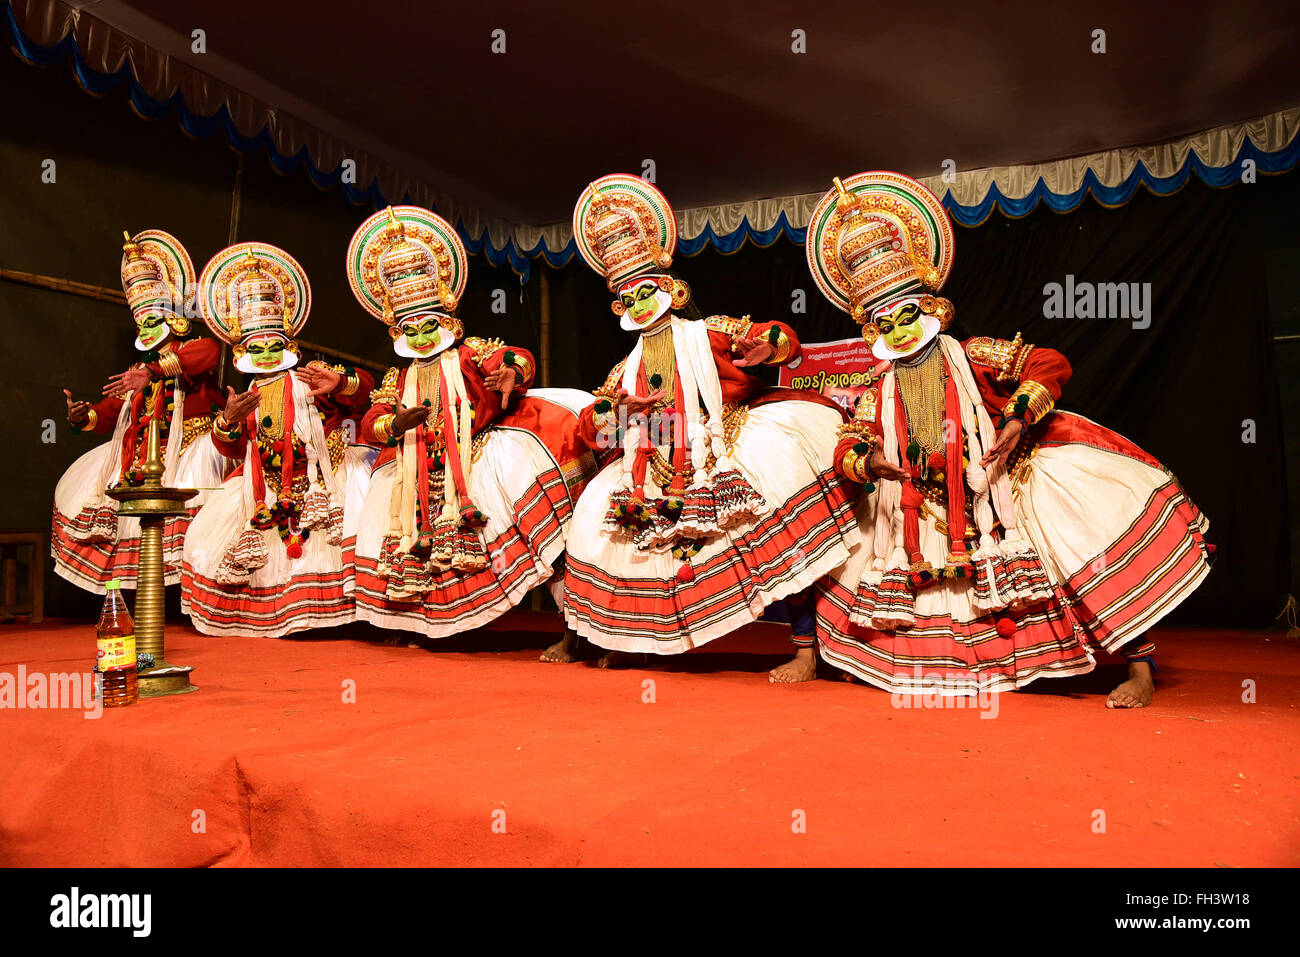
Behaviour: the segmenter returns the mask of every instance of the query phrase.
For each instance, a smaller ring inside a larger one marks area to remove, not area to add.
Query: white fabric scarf
[[[332,502],[342,503],[338,493],[338,484],[330,460],[323,424],[313,398],[309,397],[309,387],[287,370],[284,374],[290,378],[294,408],[294,434],[303,441],[307,460],[307,475],[309,483],[318,480],[323,484]],[[242,486],[242,501],[246,519],[252,516],[258,504],[254,490],[252,469],[248,464],[250,457],[258,455],[257,438],[255,432],[246,436],[246,455]],[[274,492],[263,476],[267,504],[271,503]],[[283,383],[277,378],[268,388],[283,389]],[[264,387],[259,383],[259,392]]]
[[[438,356],[440,383],[446,382],[450,408],[440,408],[440,415],[454,415],[453,425],[465,480],[468,486],[472,456],[472,408],[460,364],[459,349],[448,349]],[[397,528],[389,530],[400,533],[402,550],[409,550],[417,530],[415,526],[418,466],[416,429],[412,428],[403,433],[399,455],[399,468],[393,493],[394,501],[400,501]],[[460,506],[459,495],[456,489],[450,456],[444,453],[444,502],[439,518],[450,519],[458,515]],[[404,407],[413,407],[425,398],[433,400],[432,396],[422,397],[418,396],[419,362],[412,362],[406,373],[401,401]],[[437,428],[438,423],[434,422],[429,427]],[[431,523],[436,516],[429,516]]]
[[[996,440],[996,430],[985,407],[961,344],[951,337],[942,334],[937,339],[956,387],[963,431],[967,439],[969,460],[965,478],[974,495],[973,510],[981,538],[981,552],[996,546],[991,536],[994,513],[1009,533],[1016,528],[1015,511],[1009,480],[1003,464],[999,463],[986,471],[979,463],[986,449],[991,448]],[[896,526],[902,528],[894,519],[901,499],[901,483],[893,480],[881,480],[878,487],[873,545],[873,553],[876,558],[888,558],[894,545]],[[900,466],[901,460],[895,416],[897,387],[895,371],[891,368],[882,381],[880,409],[884,455],[891,465]]]
[[[681,387],[683,408],[677,410],[685,418],[693,474],[692,487],[706,485],[705,466],[710,449],[716,460],[714,471],[724,471],[733,467],[726,454],[721,386],[706,323],[670,315],[677,380]],[[641,424],[629,424],[624,440],[622,467],[622,485],[633,489],[633,466],[640,441]],[[646,333],[642,333],[625,364],[622,386],[630,395],[636,395]],[[709,418],[707,426],[701,424],[700,409],[701,401]],[[649,477],[647,472],[645,492],[654,494]]]
[[[89,505],[94,508],[108,507],[115,512],[119,503],[106,495],[106,490],[117,482],[122,468],[122,447],[125,436],[132,425],[131,415],[135,394],[133,390],[127,393],[119,413],[112,436],[110,449]],[[183,438],[183,425],[184,391],[177,376],[174,389],[174,405],[169,427],[165,456],[165,468],[161,483],[165,486],[172,485]],[[156,401],[163,401],[164,380],[158,380]],[[139,440],[143,443],[137,451],[147,448],[148,434],[147,428]]]

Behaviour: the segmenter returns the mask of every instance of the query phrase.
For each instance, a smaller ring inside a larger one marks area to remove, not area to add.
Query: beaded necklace
[[[672,327],[670,322],[663,322],[661,330],[642,334],[642,362],[646,372],[648,382],[652,391],[662,389],[666,395],[662,405],[672,405],[675,390],[675,378],[676,366]]]
[[[896,362],[894,371],[906,414],[909,436],[922,450],[926,457],[934,453],[944,454],[943,420],[946,406],[945,395],[947,371],[941,352],[932,345],[927,353],[917,361],[907,364]]]

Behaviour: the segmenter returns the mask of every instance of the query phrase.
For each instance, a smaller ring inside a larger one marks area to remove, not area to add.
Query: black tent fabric
[[[1268,264],[1275,253],[1296,249],[1295,226],[1279,212],[1298,208],[1300,176],[1286,175],[1218,191],[1194,182],[1172,198],[1142,195],[1120,209],[1106,209],[1091,201],[1066,216],[1042,209],[1016,222],[996,215],[976,229],[957,229],[955,267],[945,294],[957,306],[953,335],[1015,336],[1063,351],[1075,369],[1060,405],[1125,434],[1166,463],[1210,519],[1217,568],[1173,620],[1231,626],[1262,626],[1274,619],[1291,588],[1291,520],[1284,456],[1284,437],[1268,295]],[[857,336],[857,326],[816,292],[800,245],[781,243],[766,249],[748,247],[729,257],[710,251],[673,264],[691,284],[702,311],[788,321],[808,343]],[[608,307],[612,297],[590,269],[570,267],[551,276],[553,310],[567,311],[579,334],[560,350],[553,381],[593,388],[631,346],[630,335],[619,330]],[[1150,327],[1137,329],[1129,319],[1046,318],[1044,286],[1066,283],[1069,275],[1078,283],[1150,283]],[[802,298],[807,312],[792,312]]]

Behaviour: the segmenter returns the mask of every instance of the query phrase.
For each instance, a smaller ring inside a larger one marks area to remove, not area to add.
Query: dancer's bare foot
[[[604,669],[618,669],[630,667],[634,664],[634,657],[632,653],[620,651],[609,651],[597,661],[597,667]]]
[[[1111,709],[1129,709],[1146,707],[1153,701],[1154,685],[1150,663],[1143,661],[1136,661],[1129,664],[1129,678],[1114,689],[1110,694],[1107,701],[1107,707]]]
[[[540,657],[540,661],[547,662],[571,663],[578,661],[577,648],[579,637],[575,631],[566,627],[561,639],[543,651]]]
[[[772,670],[769,674],[769,683],[796,683],[811,680],[816,676],[816,659],[813,647],[800,647],[792,660]]]

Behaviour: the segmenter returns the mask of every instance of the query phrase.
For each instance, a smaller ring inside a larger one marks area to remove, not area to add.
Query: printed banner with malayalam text
[[[802,356],[794,362],[779,369],[778,386],[813,390],[827,396],[852,413],[861,395],[865,392],[874,372],[878,375],[888,366],[887,362],[877,359],[863,338],[854,338],[821,343],[802,343]]]

